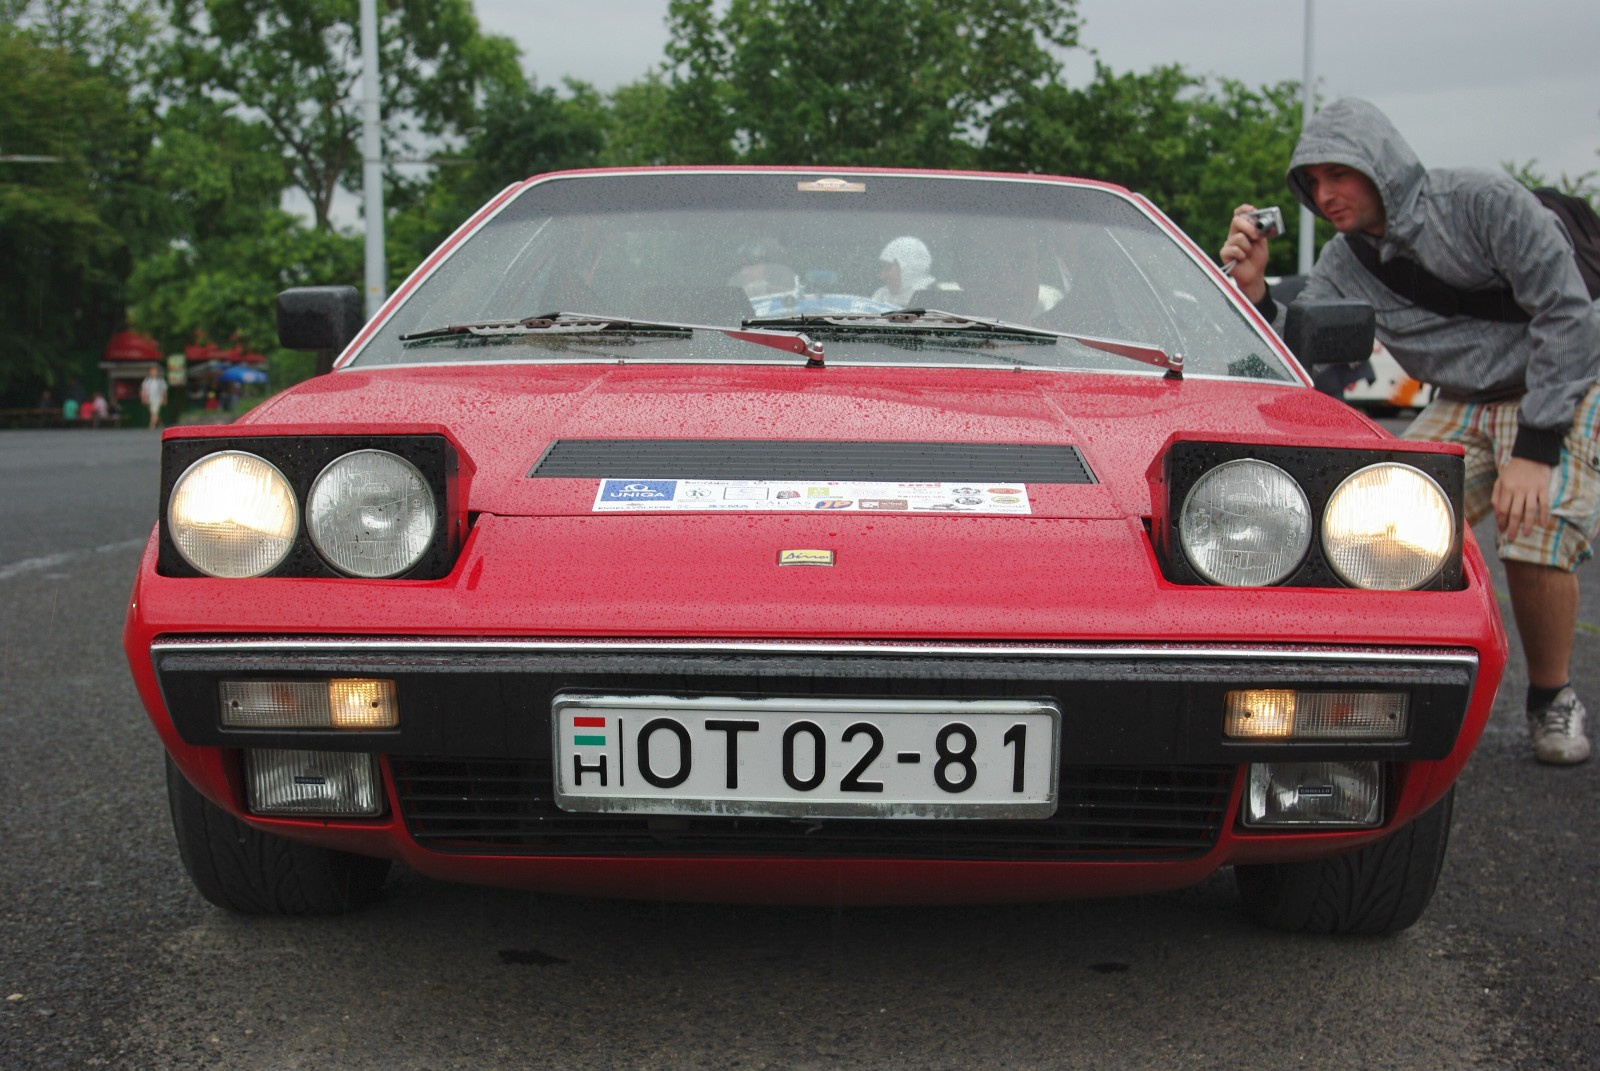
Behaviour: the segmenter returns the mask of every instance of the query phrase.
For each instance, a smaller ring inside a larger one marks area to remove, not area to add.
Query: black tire
[[[166,765],[169,804],[180,857],[196,889],[212,904],[242,914],[271,915],[337,914],[363,907],[378,895],[390,869],[391,861],[312,846],[267,834],[243,824],[199,793],[168,757]]]
[[[1258,922],[1270,928],[1303,933],[1381,935],[1402,931],[1418,920],[1432,898],[1445,857],[1452,812],[1454,787],[1436,805],[1385,839],[1348,854],[1327,859],[1299,863],[1236,866],[1235,879],[1247,913]]]

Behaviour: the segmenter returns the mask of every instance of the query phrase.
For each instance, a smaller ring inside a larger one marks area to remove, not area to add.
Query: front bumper
[[[481,639],[162,637],[150,645],[150,681],[169,720],[156,718],[175,760],[202,792],[265,830],[348,850],[395,857],[438,877],[564,891],[709,899],[907,901],[1104,895],[1189,885],[1222,864],[1329,855],[1369,841],[1420,813],[1447,789],[1481,731],[1493,698],[1478,687],[1479,656],[1473,649],[1233,645],[965,645],[876,642],[584,641]],[[1053,817],[1037,820],[792,819],[571,813],[554,805],[551,704],[563,692],[626,694],[1044,699],[1061,707],[1059,804]],[[1387,779],[1384,827],[1361,831],[1246,831],[1236,823],[1243,772],[1251,762],[1327,759],[1377,760]],[[238,756],[252,747],[371,752],[381,757],[388,813],[370,821],[264,819],[243,815]],[[1412,712],[1408,734],[1393,741],[1245,744],[1222,736],[1223,694],[1238,687],[1404,691]],[[373,732],[225,729],[219,723],[218,681],[228,679],[311,679],[331,676],[383,677],[396,681],[402,727]]]

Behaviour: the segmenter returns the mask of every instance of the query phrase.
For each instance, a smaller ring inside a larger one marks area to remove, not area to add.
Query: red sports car
[[[163,745],[178,849],[199,892],[243,912],[338,912],[377,896],[392,860],[437,878],[585,895],[776,903],[955,903],[1119,895],[1183,887],[1232,866],[1247,911],[1273,927],[1384,933],[1412,924],[1432,895],[1445,852],[1454,782],[1485,724],[1505,661],[1505,639],[1485,566],[1462,520],[1460,451],[1397,439],[1309,385],[1294,357],[1202,253],[1147,201],[1113,185],[1036,176],[865,170],[690,168],[552,174],[510,187],[470,220],[364,326],[353,288],[288,290],[278,304],[283,344],[339,353],[330,371],[279,394],[232,425],[165,432],[160,512],[132,593],[124,646]],[[1346,361],[1369,352],[1370,309],[1298,306],[1286,335],[1302,360]]]

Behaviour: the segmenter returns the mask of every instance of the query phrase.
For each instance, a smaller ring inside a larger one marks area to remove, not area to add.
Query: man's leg
[[[1533,687],[1558,688],[1568,683],[1579,601],[1579,587],[1576,574],[1555,567],[1507,560],[1505,566],[1513,613],[1520,635],[1530,683]]]
[[[1581,763],[1590,757],[1591,746],[1586,734],[1586,711],[1569,682],[1570,661],[1574,644],[1579,592],[1576,574],[1554,566],[1507,560],[1505,565],[1512,606],[1528,670],[1529,686],[1527,720],[1535,757],[1540,762],[1556,765]]]
[[[1553,483],[1557,490],[1551,524],[1512,538],[1501,532],[1495,546],[1506,570],[1513,614],[1519,631],[1529,679],[1527,720],[1536,758],[1548,764],[1574,764],[1588,759],[1591,748],[1585,733],[1586,712],[1569,682],[1570,662],[1574,648],[1579,592],[1575,568],[1590,556],[1590,544],[1600,526],[1600,475],[1593,460],[1600,421],[1600,386],[1591,387],[1576,412]],[[1464,514],[1469,524],[1476,524],[1490,513],[1492,492],[1500,467],[1508,463],[1520,425],[1517,402],[1466,404],[1437,399],[1427,407],[1406,432],[1406,437],[1458,443],[1465,449]]]

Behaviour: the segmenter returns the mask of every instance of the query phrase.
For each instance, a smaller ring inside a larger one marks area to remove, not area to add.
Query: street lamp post
[[[386,297],[386,269],[384,245],[383,171],[380,100],[379,59],[376,0],[360,0],[360,31],[363,68],[363,181],[365,224],[365,312],[368,319],[375,315]]]
[[[1315,114],[1315,87],[1313,67],[1314,48],[1313,43],[1313,0],[1305,0],[1303,73],[1302,80],[1302,131]],[[1304,276],[1312,270],[1314,255],[1314,217],[1309,207],[1302,204],[1299,215],[1298,248],[1298,272]]]

